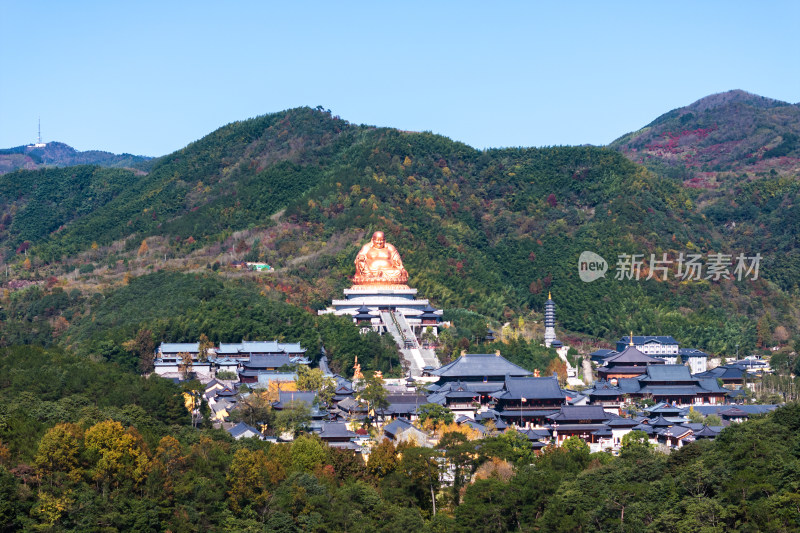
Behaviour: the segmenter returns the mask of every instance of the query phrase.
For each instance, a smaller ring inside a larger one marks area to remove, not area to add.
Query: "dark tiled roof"
[[[651,426],[647,424],[640,424],[631,428],[631,431],[642,431],[649,435],[653,435],[655,433],[655,429]]]
[[[505,390],[494,395],[497,399],[519,399],[524,398],[527,400],[559,400],[564,401],[566,396],[560,387],[557,378],[553,377],[520,377],[522,378],[508,377],[505,382]]]
[[[533,373],[510,362],[501,356],[493,354],[464,354],[454,361],[448,364],[430,372],[431,375],[450,378],[477,378],[505,376],[529,376]]]
[[[307,404],[310,408],[316,399],[316,392],[312,391],[280,391],[279,400],[274,406],[275,408],[280,409],[288,407],[293,402],[301,402]]]
[[[278,368],[292,364],[291,356],[287,355],[253,355],[247,360],[242,362],[243,367],[248,370],[253,370],[269,368]]]
[[[695,438],[714,438],[720,433],[716,431],[705,425],[704,424],[700,430],[694,432]]]
[[[551,436],[551,431],[548,429],[530,429],[528,430],[521,430],[520,433],[524,434],[532,441],[536,441],[542,439],[549,439]]]
[[[717,380],[709,378],[707,379],[699,379],[698,382],[699,386],[700,386],[707,391],[712,392],[725,393],[727,394],[728,390],[718,384]]]
[[[596,430],[592,433],[596,436],[609,437],[613,435],[612,429],[609,427],[605,427]]]
[[[677,396],[694,396],[707,391],[695,385],[645,385],[639,392],[646,394],[651,394],[655,397],[668,397],[666,398]]]
[[[639,378],[643,384],[646,382],[686,382],[688,385],[697,382],[692,376],[687,366],[675,364],[662,364],[658,365],[647,365],[647,375]]]
[[[609,366],[639,364],[658,364],[663,362],[644,353],[632,346],[629,346],[617,354],[609,357],[604,360],[606,365]]]
[[[556,425],[551,425],[551,429],[554,431],[565,432],[582,431],[590,434],[597,431],[608,432],[609,436],[611,434],[610,429],[604,424],[582,424],[578,423],[572,424],[565,424],[559,423]]]
[[[750,415],[751,416],[771,412],[779,407],[776,405],[767,404],[763,405],[737,405],[736,408]],[[717,405],[715,406],[702,405],[698,406],[694,406],[693,409],[698,412],[706,416],[713,414],[719,415],[722,412],[732,407],[729,405]]]
[[[594,384],[593,388],[589,389],[583,391],[583,394],[592,397],[617,397],[625,393],[619,387],[612,385],[606,381],[599,381]]]
[[[638,425],[639,423],[633,419],[620,417],[609,420],[606,424],[612,428],[631,428]]]
[[[668,404],[666,403],[647,410],[651,415],[656,414],[660,414],[665,416],[669,416],[671,414],[677,415],[683,411],[683,408]]]
[[[510,419],[525,417],[549,417],[558,413],[558,411],[551,409],[524,409],[520,410],[505,410],[499,413],[502,417]]]
[[[492,381],[484,382],[480,381],[476,382],[462,381],[452,381],[444,384],[440,387],[429,389],[440,393],[444,393],[450,391],[469,391],[486,394],[502,390],[504,386],[504,382],[500,381]]]
[[[299,343],[280,343],[276,341],[244,341],[234,344],[221,342],[216,354],[238,354],[242,355],[246,354],[259,353],[263,354],[267,353],[272,354],[277,354],[282,353],[303,355],[306,351]]]
[[[450,399],[467,398],[478,398],[480,395],[480,393],[468,391],[449,391],[444,393],[446,398]]]
[[[617,384],[617,386],[625,393],[632,393],[637,392],[641,389],[641,384],[637,378],[619,378]]]
[[[610,420],[611,416],[606,412],[602,406],[562,406],[560,411],[555,414],[547,417],[557,423],[583,420],[600,421]]]
[[[383,431],[388,434],[394,437],[399,433],[406,430],[410,429],[415,427],[409,421],[402,418],[398,418],[393,421],[385,426],[384,425]]]
[[[661,427],[666,427],[674,425],[673,423],[667,420],[662,416],[658,416],[658,417],[650,421],[649,423],[651,426],[656,428]]]
[[[606,358],[619,353],[614,350],[608,349],[599,349],[589,354],[590,358],[594,361],[601,361]]]
[[[708,378],[728,380],[742,380],[745,372],[742,367],[731,365],[724,365],[726,366],[717,367],[706,372],[696,374],[695,376],[701,378]]]
[[[347,429],[346,423],[323,423],[319,435],[322,440],[333,438],[352,438],[357,437],[355,433]]]
[[[230,434],[235,438],[240,436],[249,431],[253,432],[255,435],[260,437],[263,436],[258,430],[251,426],[243,422],[240,422],[226,431]]]
[[[750,417],[749,413],[746,412],[736,407],[731,407],[718,413],[722,416],[734,418],[745,417]]]
[[[486,434],[488,431],[486,427],[479,423],[471,419],[467,418],[467,419],[457,423],[460,425],[466,425],[477,431],[482,434]]]
[[[674,426],[665,429],[659,432],[659,436],[668,437],[680,438],[692,433],[692,431],[690,428],[681,426]]]
[[[428,304],[422,311],[424,311],[419,315],[417,315],[417,318],[424,319],[434,319],[438,321],[442,319],[441,315],[436,312],[437,310]]]
[[[615,366],[601,367],[597,370],[599,375],[620,374],[629,374],[632,376],[638,376],[646,373],[646,366],[620,365]]]
[[[378,316],[371,314],[370,309],[363,305],[357,310],[358,312],[353,317],[357,319],[370,320]]]

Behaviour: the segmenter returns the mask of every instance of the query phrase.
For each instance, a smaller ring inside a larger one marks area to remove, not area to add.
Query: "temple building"
[[[688,367],[681,365],[647,365],[643,374],[634,379],[619,379],[619,386],[632,398],[650,398],[657,402],[666,402],[670,404],[681,406],[696,404],[721,404],[725,402],[728,391],[720,386],[715,378],[703,378],[691,375]]]
[[[318,314],[350,315],[362,332],[375,331],[381,334],[389,334],[395,339],[407,364],[409,372],[414,376],[421,376],[425,366],[438,367],[439,363],[434,351],[420,344],[421,336],[427,331],[437,337],[442,324],[442,311],[432,307],[427,299],[417,299],[417,290],[408,286],[409,276],[396,248],[386,241],[383,232],[377,231],[358,253],[355,260],[355,274],[352,278],[352,286],[344,291],[344,299],[333,300],[331,306]]]
[[[624,378],[633,378],[646,374],[648,365],[661,365],[665,364],[663,360],[648,355],[642,352],[631,343],[626,348],[618,353],[616,352],[604,359],[604,365],[598,369],[598,375],[600,380],[608,380]]]
[[[509,377],[505,379],[504,389],[493,394],[496,401],[495,409],[506,424],[515,424],[521,427],[539,427],[547,422],[547,417],[556,413],[567,403],[567,395],[561,388],[556,376],[546,377]]]
[[[592,449],[594,444],[599,448],[613,445],[613,429],[606,424],[613,418],[600,406],[562,406],[559,411],[548,416],[550,423],[548,427],[551,431],[553,437],[559,446],[569,437],[576,435],[589,444]]]
[[[592,360],[600,364],[606,359],[623,351],[629,346],[633,346],[641,352],[652,357],[661,359],[667,364],[678,364],[678,361],[689,366],[693,374],[707,371],[707,362],[709,355],[703,351],[692,348],[680,348],[679,343],[671,336],[631,336],[623,336],[616,344],[616,351],[600,349],[590,355]]]

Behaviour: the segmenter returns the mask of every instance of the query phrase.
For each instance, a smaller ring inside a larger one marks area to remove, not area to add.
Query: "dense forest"
[[[67,293],[78,287],[84,300],[112,298],[130,278],[146,278],[161,269],[199,271],[230,285],[229,262],[242,259],[269,262],[277,271],[265,279],[237,280],[251,292],[313,311],[323,308],[347,286],[357,249],[373,230],[383,230],[402,255],[414,287],[436,305],[461,318],[472,312],[496,328],[520,318],[537,321],[549,290],[559,305],[558,324],[573,334],[600,342],[613,340],[630,331],[672,335],[682,343],[724,356],[786,342],[783,336],[759,335],[754,324],[767,315],[773,328],[783,327],[792,338],[797,332],[797,257],[792,229],[796,211],[792,181],[782,175],[770,176],[700,201],[697,191],[633,163],[614,150],[591,147],[562,147],[481,151],[436,135],[352,125],[321,109],[300,108],[231,124],[176,152],[153,161],[146,175],[125,170],[82,167],[15,172],[0,177],[0,244],[9,279],[42,283],[54,277]],[[675,259],[681,254],[758,254],[763,256],[759,279],[679,280],[674,263],[666,281],[647,279],[649,257]],[[578,256],[585,250],[604,256],[610,267],[605,277],[588,284],[578,278]],[[645,263],[640,279],[615,279],[619,254],[641,254]],[[156,330],[181,337],[199,327],[173,324],[156,326]],[[86,336],[76,329],[58,337],[60,345]],[[57,317],[51,315],[37,330],[40,343],[48,331]],[[156,299],[141,307],[160,307]],[[19,339],[13,323],[8,335]]]
[[[191,425],[175,384],[157,377],[141,378],[110,363],[94,363],[57,349],[19,347],[0,350],[0,502],[0,527],[5,531],[118,531],[122,530],[217,531],[485,531],[795,531],[800,523],[797,477],[800,467],[800,405],[789,405],[766,416],[726,428],[714,441],[698,441],[667,455],[653,451],[632,432],[618,458],[604,453],[593,454],[575,437],[564,446],[533,453],[524,435],[512,431],[484,437],[465,431],[444,432],[437,448],[396,447],[386,441],[374,448],[368,464],[352,452],[329,447],[313,436],[303,435],[290,444],[275,444],[254,440],[233,441],[225,432]]]

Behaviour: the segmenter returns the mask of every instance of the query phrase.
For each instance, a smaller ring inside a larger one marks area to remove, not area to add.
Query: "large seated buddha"
[[[405,286],[408,281],[408,273],[403,267],[403,263],[397,250],[393,245],[386,243],[384,233],[377,230],[373,235],[371,241],[363,246],[355,259],[356,273],[353,279],[354,286]]]

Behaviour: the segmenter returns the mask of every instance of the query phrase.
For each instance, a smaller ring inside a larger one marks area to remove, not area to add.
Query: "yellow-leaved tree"
[[[251,451],[246,448],[237,450],[231,463],[227,479],[229,488],[229,505],[233,511],[238,512],[249,505],[259,514],[263,516],[267,512],[270,495],[269,490],[285,478],[286,474],[284,469],[279,462],[269,459],[263,450]]]
[[[104,498],[108,496],[109,491],[123,486],[138,485],[144,481],[149,469],[149,461],[143,440],[134,428],[125,429],[118,421],[107,420],[96,424],[86,431],[84,442],[87,451],[93,462],[90,468],[92,478],[97,484],[98,489],[102,490]]]
[[[79,426],[69,423],[60,423],[47,431],[40,441],[37,453],[34,460],[37,471],[41,478],[43,487],[50,489],[76,483],[80,480],[84,472],[81,466],[81,456],[83,452],[83,431]]]

